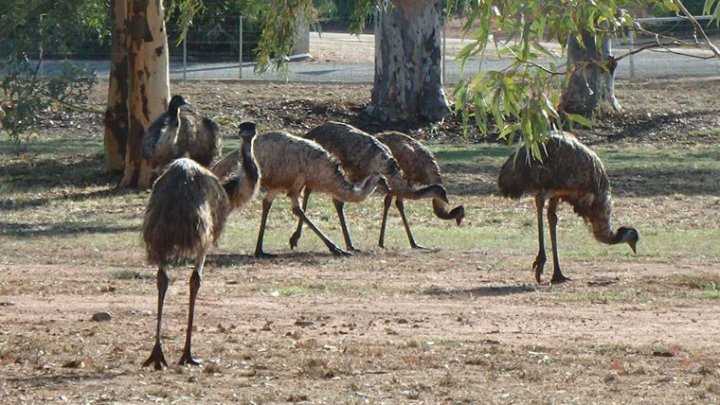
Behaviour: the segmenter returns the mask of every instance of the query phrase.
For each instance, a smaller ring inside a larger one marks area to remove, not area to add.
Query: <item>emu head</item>
[[[639,234],[635,228],[629,227],[621,227],[617,229],[617,233],[621,242],[625,242],[629,244],[634,253],[636,253],[636,245],[639,240]]]
[[[433,197],[441,200],[446,203],[450,202],[449,201],[447,196],[447,192],[444,186],[440,184],[434,184],[428,187],[428,191],[430,192]]]
[[[460,225],[465,216],[464,206],[462,205],[458,205],[460,206],[455,207],[450,213],[455,220],[457,225]]]
[[[168,112],[170,116],[177,116],[178,110],[182,105],[186,105],[187,103],[183,96],[179,95],[174,95],[171,99],[168,106]]]
[[[256,125],[254,122],[246,121],[239,124],[239,135],[241,139],[245,140],[249,140],[253,138],[257,133]]]

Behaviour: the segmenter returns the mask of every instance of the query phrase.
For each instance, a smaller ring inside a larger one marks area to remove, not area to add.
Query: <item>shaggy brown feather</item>
[[[371,174],[357,183],[351,182],[336,160],[315,142],[295,136],[286,132],[278,131],[258,135],[253,144],[253,151],[259,167],[261,187],[268,191],[263,201],[263,211],[260,232],[255,252],[256,256],[264,256],[262,245],[266,218],[275,196],[281,192],[286,192],[291,201],[293,211],[301,220],[306,222],[324,242],[331,252],[338,254],[346,254],[316,228],[305,215],[299,203],[299,195],[305,187],[331,194],[335,198],[342,201],[360,201],[366,198],[375,188],[381,177],[376,174]],[[224,157],[213,166],[213,171],[220,176],[239,159],[239,153]]]
[[[446,199],[446,192],[443,186],[439,184],[435,184],[420,188],[414,188],[403,175],[390,150],[373,136],[348,124],[333,121],[329,121],[310,130],[304,137],[318,143],[334,157],[338,160],[351,179],[356,180],[372,173],[381,173],[388,182],[388,195],[411,199],[432,198]],[[334,201],[348,250],[354,250],[344,217],[342,201]],[[295,232],[290,239],[290,244],[294,249],[302,233],[302,223],[299,222]],[[303,206],[307,206],[308,194],[314,190],[309,187],[305,194]],[[417,247],[410,234],[412,247]],[[398,206],[404,219],[403,208]]]
[[[189,157],[207,168],[218,156],[221,150],[221,140],[219,126],[213,121],[197,112],[179,95],[175,95],[171,100],[167,111],[153,121],[144,135],[143,142],[143,154],[145,158],[149,159],[153,167],[163,167],[174,159],[182,157]]]
[[[195,258],[199,253],[206,252],[219,238],[229,211],[229,202],[228,197],[220,181],[209,171],[190,159],[182,158],[173,162],[154,184],[146,210],[143,226],[143,233],[148,261],[155,264],[161,264],[182,259]]]
[[[404,176],[412,185],[422,185],[443,184],[440,168],[433,154],[422,143],[403,133],[395,131],[387,131],[374,135],[378,140],[390,149]],[[455,219],[458,226],[464,217],[464,207],[460,205],[450,210],[448,204],[440,198],[434,198],[432,201],[434,214],[439,218],[446,220]]]
[[[538,214],[538,236],[540,247],[535,263],[536,279],[539,283],[545,259],[542,226],[542,209],[546,200],[550,201],[548,208],[548,218],[553,246],[554,262],[553,282],[560,282],[566,279],[560,271],[557,256],[557,246],[555,236],[557,217],[555,213],[558,201],[564,201],[572,205],[575,212],[591,225],[595,239],[606,244],[628,243],[634,251],[639,236],[636,230],[632,228],[620,227],[616,232],[611,229],[612,204],[611,189],[603,163],[594,152],[577,140],[572,134],[559,132],[552,134],[544,146],[541,161],[531,158],[525,148],[510,156],[502,166],[498,179],[498,185],[503,196],[511,198],[519,198],[526,193],[535,195]]]

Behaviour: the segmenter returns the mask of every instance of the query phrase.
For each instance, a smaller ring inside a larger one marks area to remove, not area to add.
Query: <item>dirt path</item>
[[[2,283],[0,385],[1,402],[119,402],[224,403],[228,402],[391,403],[599,403],[620,402],[679,403],[696,400],[713,403],[720,393],[717,365],[720,360],[716,331],[720,329],[720,301],[703,299],[682,281],[689,277],[702,277],[714,272],[717,263],[659,263],[604,261],[589,263],[565,260],[565,269],[576,281],[560,286],[536,285],[530,282],[529,257],[506,258],[504,267],[486,266],[487,252],[434,251],[423,253],[402,250],[381,254],[361,254],[347,261],[321,253],[291,255],[269,262],[240,257],[239,263],[227,266],[223,254],[211,258],[200,294],[194,352],[206,362],[202,368],[174,367],[162,373],[140,368],[152,345],[155,299],[154,278],[115,279],[119,268],[56,266],[6,266]],[[169,360],[177,361],[184,336],[188,270],[175,270],[166,305],[164,339]],[[110,322],[97,323],[88,321],[97,310],[112,314]],[[37,276],[31,284],[20,282],[29,271]]]

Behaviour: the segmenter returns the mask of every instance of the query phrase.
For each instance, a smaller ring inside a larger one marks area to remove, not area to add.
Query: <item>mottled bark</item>
[[[595,36],[587,31],[583,31],[581,44],[573,34],[568,37],[567,50],[567,62],[569,78],[563,92],[561,102],[561,111],[589,117],[603,100],[607,100],[615,110],[619,110],[620,106],[614,96],[614,74],[617,63],[611,53],[610,39],[606,36],[601,36],[600,41],[601,46],[598,50]]]
[[[371,100],[370,113],[385,119],[420,119],[438,122],[450,113],[449,104],[442,87],[441,20],[442,0],[392,0],[387,9],[378,13],[375,31],[375,74]]]
[[[110,11],[110,20],[112,24],[112,56],[109,80],[108,98],[104,121],[104,137],[105,157],[107,170],[112,173],[122,173],[125,165],[125,156],[127,140],[128,122],[127,100],[128,94],[128,72],[127,45],[126,41],[127,35],[125,22],[127,14],[127,0],[111,0]]]
[[[125,172],[119,187],[133,187],[146,188],[150,186],[151,165],[142,158],[142,138],[144,132],[152,121],[166,110],[169,97],[169,75],[167,41],[164,20],[164,9],[161,0],[128,0],[128,62],[129,68],[128,87],[128,110],[129,116],[127,148],[125,156]]]

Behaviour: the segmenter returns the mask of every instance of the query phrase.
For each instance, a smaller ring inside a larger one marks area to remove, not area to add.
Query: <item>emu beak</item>
[[[630,246],[632,250],[635,254],[637,253],[636,250],[636,241],[628,241],[628,243]]]

